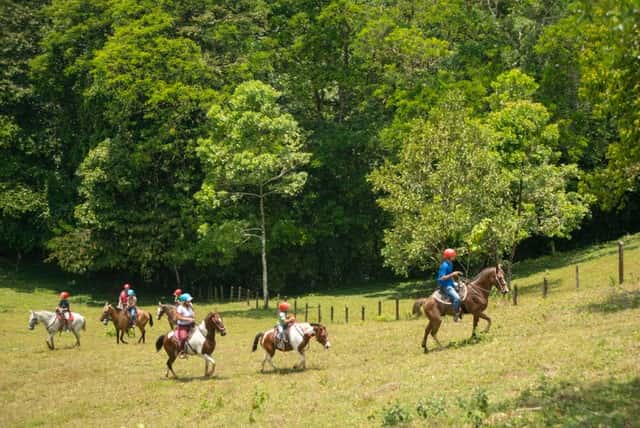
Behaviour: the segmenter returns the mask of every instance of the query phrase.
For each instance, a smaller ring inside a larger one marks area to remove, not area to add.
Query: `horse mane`
[[[474,282],[484,275],[486,275],[486,272],[491,270],[495,270],[496,266],[488,266],[481,270],[470,282]]]

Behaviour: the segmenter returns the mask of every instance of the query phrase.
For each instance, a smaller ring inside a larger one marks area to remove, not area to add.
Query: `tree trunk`
[[[181,282],[181,280],[178,268],[174,264],[174,271],[177,287],[180,288],[182,287]]]
[[[266,232],[265,216],[264,205],[264,196],[262,188],[260,190],[260,208],[261,230],[261,243],[262,277],[263,299],[264,297],[263,306],[267,310],[269,307],[268,277],[267,258],[267,252],[266,245],[267,241]]]

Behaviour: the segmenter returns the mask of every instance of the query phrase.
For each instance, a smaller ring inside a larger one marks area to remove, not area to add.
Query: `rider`
[[[182,289],[178,288],[173,292],[174,300],[174,302],[176,306],[178,306],[180,302],[180,299],[179,299],[182,294]]]
[[[180,354],[183,355],[185,350],[185,344],[192,328],[195,323],[195,313],[192,304],[193,297],[188,293],[182,293],[179,297],[180,304],[176,309],[176,313],[177,325],[175,333],[180,346]]]
[[[127,290],[127,300],[125,309],[128,311],[130,319],[130,324],[131,326],[135,325],[136,318],[137,314],[137,299],[135,291],[132,289]]]
[[[288,327],[295,322],[295,318],[293,315],[287,314],[290,308],[289,303],[285,302],[281,302],[278,306],[279,312],[278,316],[277,331],[277,339],[279,344],[282,349],[288,341]]]
[[[454,249],[449,248],[443,251],[443,260],[438,272],[437,281],[443,293],[447,295],[452,301],[454,313],[454,322],[458,322],[460,317],[460,298],[455,288],[456,284],[452,278],[460,276],[461,272],[453,270],[453,262],[457,255]]]
[[[130,288],[131,287],[129,283],[125,283],[120,293],[117,306],[120,309],[124,310],[127,306],[128,296],[128,292]]]
[[[63,322],[63,327],[65,331],[69,331],[69,324],[71,316],[70,308],[70,304],[68,300],[70,296],[69,292],[64,291],[60,293],[60,300],[56,309],[56,311]]]

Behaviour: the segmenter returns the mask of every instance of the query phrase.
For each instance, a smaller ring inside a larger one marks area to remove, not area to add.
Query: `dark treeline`
[[[549,249],[550,241],[562,246],[610,238],[612,234],[637,229],[640,164],[640,12],[634,0],[432,0],[428,1],[282,0],[18,0],[1,2],[0,20],[0,251],[19,264],[23,256],[39,257],[77,274],[119,272],[156,285],[234,282],[258,287],[267,261],[270,289],[298,291],[340,286],[343,282],[428,270],[443,245],[458,246],[471,265],[495,257],[508,259]]]

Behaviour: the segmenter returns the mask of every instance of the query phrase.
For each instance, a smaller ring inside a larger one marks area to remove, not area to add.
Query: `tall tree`
[[[291,197],[299,193],[306,182],[307,173],[300,169],[310,161],[310,154],[303,151],[303,134],[294,118],[289,114],[282,112],[277,102],[280,95],[275,89],[259,81],[248,81],[238,86],[225,105],[214,105],[209,114],[212,124],[211,137],[200,141],[198,153],[204,165],[206,176],[197,198],[208,207],[216,207],[226,203],[241,205],[252,199],[257,205],[257,215],[251,214],[244,218],[232,220],[246,241],[256,237],[260,243],[264,307],[269,308],[269,294],[267,255],[268,243],[267,216],[267,200],[273,197]]]

